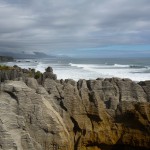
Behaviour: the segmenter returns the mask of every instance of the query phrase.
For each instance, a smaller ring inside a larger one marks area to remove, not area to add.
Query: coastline
[[[4,63],[5,65],[12,66],[17,65],[22,68],[28,69],[29,68],[33,68],[37,71],[44,73],[46,68],[50,65],[53,69],[55,74],[57,74],[57,78],[60,79],[68,79],[68,78],[73,79],[77,82],[79,79],[83,79],[90,80],[88,79],[107,78],[117,77],[120,78],[128,78],[135,81],[142,81],[149,80],[150,74],[150,64],[149,59],[120,59],[115,58],[113,59],[100,58],[100,59],[83,59],[74,58],[76,59],[68,58],[60,58],[46,59],[42,58],[44,59],[19,59],[15,60],[17,61]]]
[[[6,80],[13,80],[20,77],[26,78],[31,77],[36,79],[39,84],[42,83],[39,81],[43,79],[41,78],[45,78],[49,77],[48,78],[60,81],[70,80],[74,80],[74,82],[77,82],[81,80],[109,80],[113,79],[124,80],[128,80],[132,82],[138,83],[143,82],[150,81],[150,80],[140,81],[135,81],[128,78],[121,78],[117,77],[103,78],[87,79],[82,78],[78,80],[70,79],[72,78],[61,79],[57,79],[57,74],[54,74],[53,72],[53,68],[49,66],[46,69],[45,67],[45,71],[41,72],[40,71],[35,69],[36,68],[31,68],[25,69],[27,68],[22,68],[16,65],[12,66],[8,66],[3,64],[4,65],[0,65],[0,69],[1,73],[0,75],[1,77],[0,79],[2,80],[1,82],[5,81]],[[5,74],[4,76],[2,75]],[[49,75],[46,75],[47,74]]]

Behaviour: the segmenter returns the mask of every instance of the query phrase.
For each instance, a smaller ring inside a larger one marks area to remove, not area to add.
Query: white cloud
[[[102,45],[125,44],[139,44],[137,43],[149,44],[150,32],[150,18],[149,14],[150,6],[150,0],[138,0],[134,1],[128,0],[75,0],[77,1],[69,0],[12,0],[0,0],[0,50],[10,50],[12,47],[12,50],[38,50],[47,50],[47,52],[51,52],[51,50],[70,49],[74,48],[93,47],[97,47]]]

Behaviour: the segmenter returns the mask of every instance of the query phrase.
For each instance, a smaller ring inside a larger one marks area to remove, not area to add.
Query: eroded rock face
[[[1,84],[0,103],[0,149],[5,150],[13,149],[14,150],[18,149],[21,150],[53,150],[54,148],[62,150],[109,150],[114,149],[118,150],[122,149],[126,150],[149,149],[150,145],[150,106],[149,99],[150,97],[149,92],[150,86],[149,81],[137,83],[130,81],[132,80],[113,78],[109,79],[87,80],[80,80],[76,82],[72,80],[54,80],[51,78],[46,78],[40,86],[34,78],[28,78],[25,82],[21,81],[8,81]],[[51,74],[51,68],[47,71]]]
[[[2,69],[0,69],[0,83],[5,81],[6,80],[19,80],[20,78],[24,81],[26,82],[29,79],[27,78],[32,78],[30,77],[37,79],[37,80],[39,84],[43,84],[43,83],[47,77],[48,78],[51,79],[56,80],[57,78],[56,74],[53,73],[53,69],[50,67],[46,68],[44,73],[42,73],[39,71],[35,71],[35,69],[30,69],[32,68],[27,69],[23,69],[15,65],[16,66],[10,67],[7,66],[6,68]]]
[[[53,104],[51,104],[51,98],[49,94],[45,91],[40,94],[36,93],[35,90],[30,88],[24,83],[20,81],[9,81],[2,86],[2,90],[0,96],[0,112],[1,110],[0,117],[2,126],[0,135],[1,135],[0,145],[4,150],[9,148],[16,149],[17,146],[19,150],[39,150],[44,149],[46,150],[51,148],[56,141],[60,146],[67,144],[70,148],[70,136],[68,131],[63,121],[63,119],[60,115],[54,108]],[[8,137],[7,139],[6,134]]]

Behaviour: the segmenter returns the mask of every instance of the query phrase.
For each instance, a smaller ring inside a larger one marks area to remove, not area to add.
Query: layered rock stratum
[[[145,81],[136,83],[128,79],[111,78],[109,79],[85,80],[80,80],[77,82],[71,79],[65,80],[57,80],[56,75],[53,74],[52,68],[48,68],[44,74],[41,74],[35,79],[34,71],[21,70],[20,68],[6,71],[1,71],[1,78],[0,95],[0,150],[148,150],[150,147],[150,81]],[[34,73],[33,77],[31,76],[31,72]],[[13,76],[10,72],[14,72]]]

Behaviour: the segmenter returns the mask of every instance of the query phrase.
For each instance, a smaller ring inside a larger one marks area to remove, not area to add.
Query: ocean
[[[11,62],[3,63],[10,66],[17,65],[23,68],[34,68],[39,71],[44,72],[46,67],[50,66],[52,67],[55,74],[57,74],[58,79],[72,79],[76,80],[83,79],[87,79],[108,78],[115,77],[124,78],[128,78],[133,80],[134,81],[141,81],[150,80],[150,58],[66,58],[62,57],[64,58],[55,58],[35,59],[18,59],[17,58],[15,62]]]

